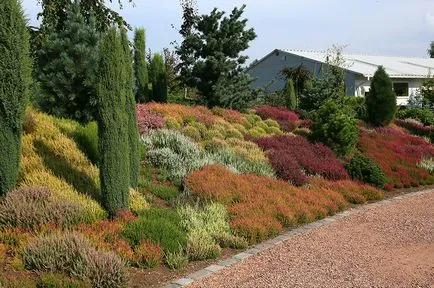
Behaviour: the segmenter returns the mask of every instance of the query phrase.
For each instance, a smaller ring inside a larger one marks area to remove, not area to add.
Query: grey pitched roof
[[[343,68],[363,75],[366,77],[372,77],[379,66],[383,66],[390,77],[397,78],[424,78],[430,75],[431,77],[434,73],[434,59],[428,58],[399,57],[389,56],[354,55],[354,54],[343,54],[343,58],[346,60]],[[326,52],[320,52],[297,50],[280,50],[280,51],[321,62],[326,62]]]

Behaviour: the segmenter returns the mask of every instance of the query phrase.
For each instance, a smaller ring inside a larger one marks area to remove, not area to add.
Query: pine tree
[[[193,7],[186,0],[187,5],[183,5],[184,14],[183,16],[184,22],[181,28],[180,33],[183,38],[182,44],[176,48],[176,52],[179,56],[181,62],[178,66],[181,81],[187,86],[197,88],[206,103],[210,107],[221,106],[220,100],[215,93],[218,82],[227,81],[233,83],[238,79],[244,81],[235,86],[245,83],[245,77],[239,75],[243,70],[242,66],[249,57],[240,54],[249,47],[249,42],[257,38],[253,28],[247,29],[247,19],[241,19],[246,6],[244,5],[240,8],[234,8],[229,16],[224,16],[225,12],[215,9],[208,15],[197,16]],[[250,86],[244,86],[243,90],[248,89]],[[219,79],[222,75],[228,79]]]
[[[166,69],[163,56],[157,52],[153,57],[151,63],[151,72],[152,92],[152,96],[150,100],[153,101],[163,103],[167,102],[168,93],[167,86],[166,73]]]
[[[19,169],[22,125],[28,97],[28,86],[30,82],[31,63],[29,55],[29,36],[26,26],[26,22],[23,10],[18,0],[2,0],[0,3],[0,105],[0,196],[4,195],[16,185]]]
[[[434,41],[431,41],[429,49],[427,51],[428,55],[430,58],[434,58]]]
[[[96,75],[98,59],[98,52],[97,47],[99,39],[99,34],[95,27],[94,18],[90,18],[89,22],[86,21],[80,10],[79,2],[77,1],[68,7],[67,12],[68,17],[61,31],[55,31],[49,35],[47,40],[43,42],[41,48],[37,52],[37,76],[42,88],[47,95],[43,98],[39,106],[49,113],[61,117],[71,118],[82,123],[93,121],[96,113]]]
[[[130,186],[136,189],[138,184],[139,168],[140,164],[139,147],[139,135],[136,111],[136,104],[133,90],[134,84],[133,75],[133,71],[131,55],[127,33],[125,29],[122,29],[121,33],[123,49],[124,49],[124,61],[126,76],[125,81],[125,85],[126,109],[125,111],[128,118],[128,126],[129,166],[130,182]]]
[[[136,86],[136,101],[139,103],[145,103],[148,92],[148,73],[146,57],[146,44],[145,31],[142,27],[135,30],[134,43],[134,67]]]
[[[294,83],[292,79],[289,79],[286,84],[284,91],[285,96],[286,108],[289,110],[293,110],[297,108],[297,101],[294,87]]]
[[[129,170],[128,118],[126,114],[126,104],[127,102],[125,89],[128,76],[125,67],[125,51],[123,46],[121,37],[116,28],[110,28],[106,34],[102,37],[100,45],[100,55],[97,86],[98,108],[99,141],[100,161],[100,174],[103,205],[112,217],[119,210],[128,208],[129,201],[128,201],[130,181]]]
[[[386,126],[390,124],[393,120],[397,109],[396,100],[396,96],[393,90],[393,85],[388,75],[381,65],[377,70],[372,79],[370,91],[366,99],[367,112],[370,123],[376,126]]]

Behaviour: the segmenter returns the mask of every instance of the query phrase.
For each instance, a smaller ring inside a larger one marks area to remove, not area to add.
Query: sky
[[[197,0],[199,14],[208,14],[215,7],[228,13],[234,8],[246,4],[244,17],[248,19],[247,26],[254,28],[258,38],[251,42],[250,48],[244,53],[250,57],[249,62],[263,57],[275,49],[327,50],[333,45],[344,46],[344,53],[422,57],[427,57],[427,51],[430,42],[434,40],[434,0],[293,0],[218,0],[214,1],[204,0]],[[166,47],[173,48],[172,41],[181,41],[178,32],[179,28],[182,23],[182,11],[178,0],[134,0],[134,4],[125,2],[124,6],[120,13],[133,27],[144,27],[147,32],[147,47],[156,52]],[[24,9],[31,24],[38,25],[36,15],[41,10],[37,0],[22,0]],[[115,9],[119,10],[118,4],[107,4]]]

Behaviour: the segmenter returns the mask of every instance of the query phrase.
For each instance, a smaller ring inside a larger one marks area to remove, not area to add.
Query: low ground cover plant
[[[123,287],[126,281],[125,264],[114,253],[101,252],[97,251],[91,243],[81,235],[76,233],[69,233],[61,235],[53,235],[41,237],[30,243],[23,249],[22,255],[25,268],[43,271],[66,273],[71,276],[83,279],[88,279],[91,283],[92,287]]]
[[[406,129],[411,133],[422,137],[426,137],[431,143],[434,139],[434,127],[432,126],[427,126],[417,120],[411,119],[395,119],[395,124]]]
[[[263,105],[265,106],[260,106],[255,108],[255,113],[263,119],[272,119],[277,121],[284,131],[291,132],[300,127],[305,127],[310,124],[308,121],[304,121],[300,120],[299,116],[296,112],[289,111],[284,108],[275,107],[269,106]]]
[[[265,137],[258,138],[254,140],[260,147],[266,151],[272,165],[279,177],[283,179],[291,182],[295,185],[300,186],[308,182],[307,175],[320,175],[329,180],[334,180],[349,179],[349,176],[341,162],[337,159],[329,148],[321,144],[312,144],[302,137],[296,137],[288,135],[283,135],[279,136]]]
[[[8,193],[4,198],[0,200],[0,227],[14,227],[23,228],[32,231],[38,230],[42,228],[46,225],[54,225],[63,228],[68,228],[83,222],[86,220],[81,206],[74,202],[62,201],[53,197],[53,193],[48,188],[37,188],[29,187],[14,190]]]
[[[221,165],[213,165],[205,166],[202,170],[191,173],[186,179],[185,184],[189,192],[205,200],[216,201],[225,205],[228,209],[231,229],[239,236],[245,237],[251,243],[256,243],[267,238],[278,234],[285,227],[293,227],[303,223],[307,223],[337,212],[347,207],[347,202],[342,195],[329,189],[318,188],[314,189],[306,188],[298,188],[284,181],[249,174],[245,175],[237,175]]]
[[[426,185],[434,183],[434,179],[427,170],[416,166],[424,157],[432,157],[434,154],[434,149],[431,144],[422,138],[409,135],[397,127],[393,125],[386,128],[378,128],[374,130],[370,130],[363,127],[360,128],[360,138],[358,146],[363,155],[375,161],[381,168],[387,178],[385,188],[388,189]]]

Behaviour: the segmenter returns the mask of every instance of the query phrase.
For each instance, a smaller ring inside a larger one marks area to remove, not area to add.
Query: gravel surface
[[[342,287],[434,287],[434,192],[420,196],[411,197],[404,200],[400,200],[353,215],[302,235],[297,236],[269,250],[249,258],[229,268],[195,282],[187,287]]]

